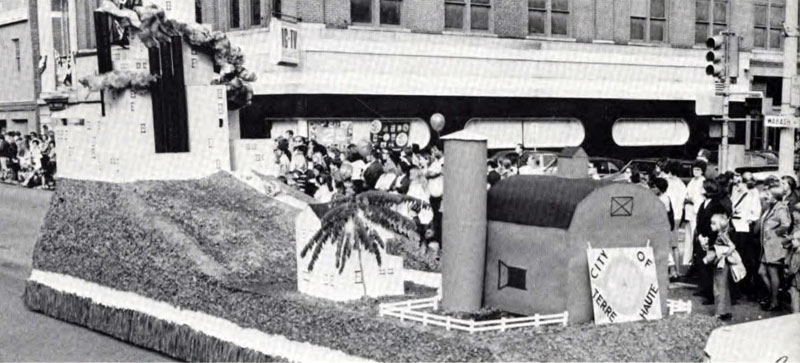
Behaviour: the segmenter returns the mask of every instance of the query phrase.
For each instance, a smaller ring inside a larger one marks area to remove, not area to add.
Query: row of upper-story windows
[[[281,0],[195,0],[195,17],[198,22],[212,24],[216,29],[225,30],[244,29],[267,26],[270,18],[281,13]],[[671,0],[630,0],[629,39],[633,41],[656,43],[668,42],[670,6],[674,6]],[[574,15],[572,0],[527,0],[527,28],[529,35],[551,37],[572,37]],[[498,0],[426,0],[444,2],[444,31],[481,32],[494,33],[494,18],[492,13]],[[755,0],[753,11],[753,47],[765,49],[778,49],[782,48],[785,0]],[[402,26],[403,0],[349,0],[350,23],[360,25],[397,27]],[[728,28],[732,11],[730,0],[695,0],[695,43],[703,44],[706,38]],[[94,48],[92,10],[100,4],[101,0],[78,0],[78,44],[80,49]]]

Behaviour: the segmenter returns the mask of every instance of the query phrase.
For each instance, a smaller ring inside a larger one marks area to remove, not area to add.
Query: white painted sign
[[[299,40],[299,32],[297,24],[286,21],[276,18],[272,18],[270,25],[270,33],[272,57],[276,64],[285,65],[298,65],[300,61]]]
[[[627,248],[587,249],[587,254],[592,292],[592,301],[595,323],[600,324],[629,322],[643,320],[653,320],[662,318],[660,293],[652,247],[641,248]]]
[[[797,118],[793,116],[777,115],[768,115],[764,117],[766,127],[785,128],[798,128],[798,122]]]

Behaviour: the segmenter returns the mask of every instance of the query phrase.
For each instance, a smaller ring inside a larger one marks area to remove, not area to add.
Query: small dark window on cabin
[[[522,290],[527,290],[526,285],[526,278],[527,270],[520,268],[506,265],[502,260],[498,260],[498,290],[508,287],[514,288]]]

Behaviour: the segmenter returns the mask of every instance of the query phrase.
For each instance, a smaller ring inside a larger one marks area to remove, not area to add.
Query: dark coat
[[[715,214],[724,214],[729,218],[732,214],[732,203],[729,198],[725,197],[721,198],[713,198],[706,206],[704,201],[700,207],[697,214],[696,236],[701,235],[709,238],[710,242],[716,240],[716,233],[711,230],[711,217]]]
[[[378,180],[383,173],[383,166],[379,161],[374,161],[364,170],[363,175],[363,179],[365,183],[365,187],[369,190],[373,190]]]

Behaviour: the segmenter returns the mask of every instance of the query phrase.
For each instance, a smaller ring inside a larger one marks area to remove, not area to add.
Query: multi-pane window
[[[462,30],[485,31],[491,31],[491,9],[492,7],[491,0],[445,0],[445,29]]]
[[[12,40],[14,50],[16,65],[17,70],[21,72],[21,57],[20,40],[16,38]]]
[[[631,10],[630,37],[633,40],[639,40],[649,42],[662,42],[666,41],[666,0],[630,0]]]
[[[401,0],[351,0],[351,21],[354,23],[364,23],[374,25],[401,25],[401,8],[402,4]]]
[[[696,0],[695,44],[704,44],[708,37],[718,34],[726,29],[728,25],[728,0]]]
[[[754,47],[768,49],[780,49],[782,46],[783,32],[782,24],[785,17],[785,12],[784,8],[785,4],[782,0],[769,0],[767,1],[759,1],[755,4],[754,13]]]
[[[51,0],[51,16],[53,36],[53,45],[59,57],[70,54],[69,29],[69,17],[68,0]]]
[[[569,0],[528,0],[528,26],[530,34],[565,36],[568,35],[569,23]]]

